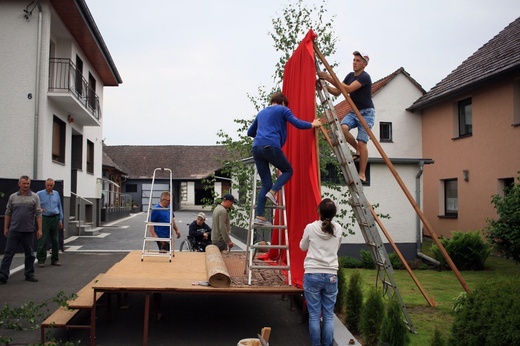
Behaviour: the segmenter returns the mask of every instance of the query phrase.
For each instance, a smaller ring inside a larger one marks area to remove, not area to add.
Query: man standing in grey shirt
[[[4,256],[0,266],[0,284],[6,284],[10,273],[10,267],[18,245],[21,243],[23,247],[25,255],[25,280],[32,282],[38,281],[34,274],[34,263],[35,259],[33,246],[34,238],[35,220],[37,227],[37,238],[39,239],[42,235],[42,212],[38,195],[30,190],[30,178],[24,175],[20,177],[18,184],[20,190],[9,197],[5,214],[4,230],[4,234],[7,239]]]
[[[214,210],[212,216],[212,243],[218,247],[220,251],[224,251],[228,249],[231,249],[234,245],[230,237],[230,232],[231,230],[229,216],[227,210],[234,204],[235,200],[234,196],[230,194],[227,194],[222,197],[221,205],[220,203]]]

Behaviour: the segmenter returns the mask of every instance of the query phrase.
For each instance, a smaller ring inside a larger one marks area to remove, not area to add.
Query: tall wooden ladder
[[[248,285],[251,285],[253,270],[287,270],[288,285],[292,285],[292,279],[290,265],[290,259],[289,240],[287,228],[287,216],[285,204],[285,196],[283,187],[278,193],[278,205],[273,205],[266,201],[266,210],[271,210],[273,215],[272,220],[272,225],[255,225],[254,222],[256,211],[257,199],[257,195],[261,186],[256,166],[255,164],[252,192],[252,198],[248,228],[246,255],[247,260],[246,267],[248,274]],[[258,251],[270,251],[277,250],[278,254],[276,264],[260,263],[255,258]],[[264,244],[259,244],[258,239],[265,239],[265,236],[261,237],[259,233],[267,230],[269,235],[269,240],[272,240],[270,236],[273,230],[278,230],[278,244],[274,245],[267,242]],[[286,263],[282,263],[285,256]]]
[[[164,208],[154,208],[154,198],[157,191],[154,190],[157,176],[157,173],[169,174],[169,186],[170,198],[173,199],[172,171],[168,168],[156,168],[153,173],[150,195],[148,204],[147,217],[146,217],[141,261],[144,261],[144,257],[148,256],[151,257],[167,257],[171,263],[173,252],[172,227],[173,213],[171,203],[168,211],[170,214],[169,223],[159,222],[152,222],[151,217],[154,210],[164,210]],[[155,237],[151,236],[150,227],[160,226],[169,228],[169,237],[165,238]],[[155,244],[157,241],[167,242],[169,245],[169,251],[159,251]],[[153,249],[150,248],[151,245]]]
[[[415,332],[413,326],[394,279],[393,270],[389,257],[381,238],[372,213],[373,211],[365,196],[362,183],[358,176],[358,172],[346,140],[325,82],[324,80],[318,78],[317,85],[317,93],[324,111],[330,129],[326,134],[327,139],[333,150],[338,160],[342,172],[350,192],[351,197],[349,201],[363,236],[377,268],[378,278],[382,284],[383,292],[391,298],[397,298],[403,312],[405,322],[410,331]],[[317,72],[319,70],[318,59],[315,59]]]

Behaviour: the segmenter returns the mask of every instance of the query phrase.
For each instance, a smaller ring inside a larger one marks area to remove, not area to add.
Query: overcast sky
[[[85,0],[113,58],[123,81],[120,87],[105,87],[103,116],[105,144],[113,145],[215,145],[218,139],[217,134],[220,129],[234,137],[237,129],[233,119],[252,119],[257,113],[246,94],[257,95],[258,86],[265,85],[270,89],[273,85],[272,77],[279,56],[268,33],[273,30],[272,19],[280,17],[289,1],[273,0],[200,0],[182,1],[148,0],[143,2],[123,0]],[[374,82],[403,67],[427,92],[471,55],[520,15],[520,0],[369,0],[365,1],[329,0],[326,5],[328,18],[335,16],[334,23],[335,33],[339,40],[336,54],[327,61],[341,63],[335,71],[341,79],[351,70],[352,51],[357,50],[370,54],[370,63],[366,69]],[[323,4],[317,0],[303,0],[309,6]]]

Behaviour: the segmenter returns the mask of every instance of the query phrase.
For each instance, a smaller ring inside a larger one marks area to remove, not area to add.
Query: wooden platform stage
[[[285,277],[276,270],[253,270],[252,285],[247,285],[247,276],[244,272],[246,261],[245,252],[239,252],[221,253],[232,281],[229,287],[216,287],[199,285],[209,281],[206,263],[206,252],[176,252],[171,262],[166,257],[145,256],[141,262],[141,250],[139,250],[130,252],[127,256],[110,268],[93,287],[94,295],[98,292],[121,293],[140,293],[145,294],[145,305],[143,339],[143,345],[147,345],[151,296],[158,296],[162,293],[174,294],[180,292],[226,294],[264,294],[299,295],[303,294],[303,289],[285,284]],[[91,315],[91,345],[95,344],[96,307],[93,307]]]

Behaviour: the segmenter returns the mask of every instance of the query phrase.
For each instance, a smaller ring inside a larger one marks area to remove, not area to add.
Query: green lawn
[[[438,306],[430,307],[423,295],[406,270],[396,270],[393,275],[404,302],[415,330],[417,334],[410,334],[411,345],[429,345],[436,326],[440,330],[446,340],[449,335],[454,315],[452,311],[453,301],[464,289],[455,275],[451,271],[423,270],[417,270],[413,271],[419,282],[428,296],[434,299]],[[467,271],[461,272],[462,276],[471,290],[476,288],[480,284],[500,276],[520,276],[520,266],[511,261],[500,257],[490,256],[486,262],[486,271]],[[351,273],[356,270],[360,272],[364,286],[364,294],[367,295],[369,287],[375,285],[378,273],[374,270],[354,269],[342,269],[348,279]]]

